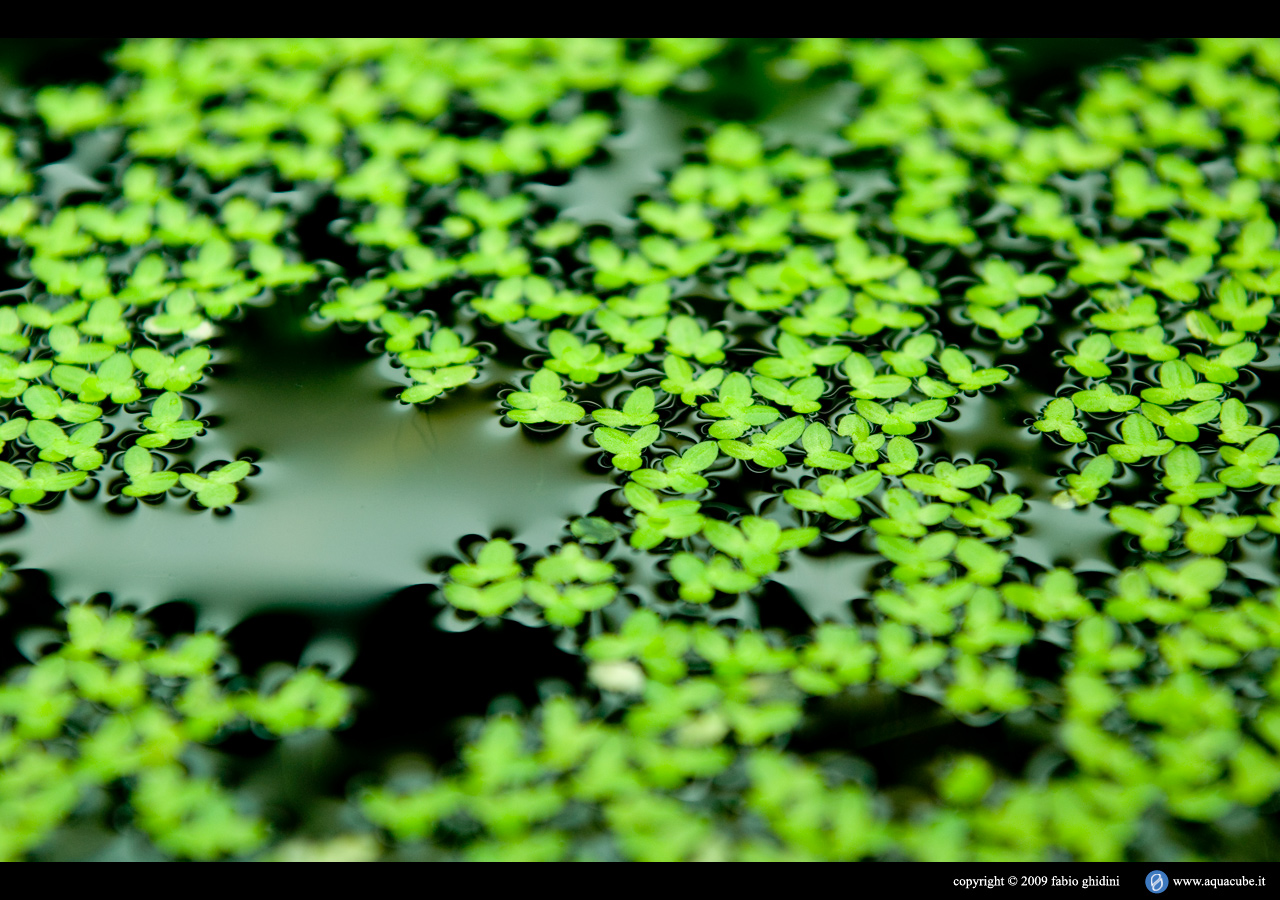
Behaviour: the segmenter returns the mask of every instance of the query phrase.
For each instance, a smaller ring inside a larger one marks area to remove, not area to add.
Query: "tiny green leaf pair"
[[[662,459],[662,469],[648,468],[635,471],[631,477],[634,481],[652,490],[670,490],[680,493],[691,493],[705,489],[708,485],[707,479],[699,473],[713,465],[718,458],[719,448],[715,441],[704,441],[694,445],[678,455],[670,455]]]
[[[196,501],[207,508],[216,509],[225,508],[233,503],[238,497],[237,483],[249,475],[253,465],[243,459],[222,466],[204,475],[185,473],[180,476],[182,486],[196,493]]]
[[[783,491],[783,499],[796,509],[812,512],[820,512],[839,520],[855,520],[862,515],[862,507],[856,500],[873,492],[882,483],[883,475],[877,471],[869,471],[847,478],[831,475],[823,475],[817,478],[813,486],[817,490],[799,489],[787,489]]]
[[[508,416],[514,421],[524,424],[534,424],[546,422],[557,424],[570,424],[579,421],[586,413],[582,406],[567,399],[568,395],[561,385],[560,378],[550,369],[542,368],[530,379],[529,391],[516,391],[506,397],[509,408]]]

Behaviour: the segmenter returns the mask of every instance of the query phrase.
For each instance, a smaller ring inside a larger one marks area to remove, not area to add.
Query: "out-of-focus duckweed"
[[[1080,101],[1056,124],[1012,105],[983,46],[973,41],[776,40],[764,80],[806,102],[753,122],[705,120],[695,110],[738,45],[720,40],[143,40],[125,42],[110,82],[10,93],[0,115],[0,232],[8,241],[0,318],[0,504],[6,517],[55,522],[85,502],[136,503],[140,519],[172,493],[234,528],[246,491],[292,461],[219,443],[234,409],[201,419],[224,348],[260,307],[291,308],[298,331],[359,334],[395,382],[383,399],[443,413],[481,392],[492,416],[536,442],[569,438],[590,450],[599,503],[542,532],[472,527],[460,501],[417,510],[424,533],[455,530],[447,559],[424,537],[422,581],[443,630],[545,628],[580,663],[578,684],[543,683],[532,707],[499,701],[467,731],[455,762],[374,758],[298,830],[231,777],[247,726],[261,738],[361,728],[355,678],[299,661],[257,686],[236,673],[235,648],[211,631],[165,640],[131,611],[69,602],[61,631],[24,631],[0,694],[0,859],[60,857],[91,820],[177,859],[1141,859],[1255,857],[1277,836],[1266,812],[1280,790],[1280,612],[1272,535],[1280,532],[1280,443],[1266,390],[1275,370],[1275,294],[1280,291],[1280,40],[1211,39],[1086,73]],[[86,550],[45,527],[37,556],[72,559]],[[446,683],[429,682],[400,717],[427,718]]]

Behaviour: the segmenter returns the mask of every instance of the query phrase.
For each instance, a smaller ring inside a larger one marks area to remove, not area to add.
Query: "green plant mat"
[[[475,39],[125,40],[101,82],[0,85],[0,555],[0,859],[1148,860],[1273,858],[1280,773],[1280,587],[1275,293],[1280,292],[1280,40],[1248,39],[1014,46],[965,40]]]

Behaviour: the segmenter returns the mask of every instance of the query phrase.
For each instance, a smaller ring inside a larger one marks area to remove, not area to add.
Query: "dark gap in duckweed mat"
[[[1023,114],[1053,122],[1059,121],[1061,112],[1075,107],[1083,94],[1084,87],[1079,76],[1087,69],[1153,58],[1171,52],[1187,52],[1192,46],[1189,41],[1154,38],[990,38],[977,41],[1004,76],[1002,86],[1007,93],[1012,106]]]
[[[0,85],[5,79],[28,88],[54,84],[106,83],[117,74],[105,59],[122,44],[122,38],[0,38]]]

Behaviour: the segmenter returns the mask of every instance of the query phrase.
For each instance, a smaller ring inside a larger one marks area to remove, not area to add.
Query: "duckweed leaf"
[[[208,347],[198,346],[181,352],[175,358],[152,348],[144,347],[133,351],[131,355],[132,363],[145,374],[144,383],[146,387],[178,392],[185,391],[200,380],[204,373],[204,368],[212,358]]]
[[[1185,506],[1219,495],[1227,488],[1223,483],[1204,482],[1198,481],[1203,471],[1203,462],[1194,449],[1184,444],[1177,447],[1161,459],[1165,474],[1160,483],[1171,492],[1164,502]]]
[[[552,624],[564,627],[573,627],[583,620],[585,613],[601,609],[610,604],[617,595],[617,587],[611,584],[571,585],[555,585],[536,580],[525,581],[524,592],[531,600],[542,607],[546,620]]]
[[[377,319],[387,311],[382,301],[391,289],[386,281],[372,280],[357,286],[340,286],[336,289],[333,300],[322,304],[319,310],[320,316],[337,321],[371,322]]]
[[[203,475],[187,473],[180,475],[181,485],[195,493],[197,502],[206,507],[213,509],[224,508],[232,504],[239,496],[236,484],[247,476],[253,467],[248,461],[240,460],[222,466]]]
[[[713,599],[717,591],[727,594],[737,594],[752,590],[759,584],[759,579],[754,575],[736,566],[732,560],[722,554],[716,554],[707,562],[690,553],[682,552],[673,555],[668,565],[671,575],[679,583],[679,596],[684,600],[695,603],[706,603]]]
[[[1022,275],[1010,264],[1000,259],[991,259],[979,264],[979,274],[985,283],[968,289],[965,294],[966,299],[981,306],[994,308],[1017,302],[1021,298],[1040,297],[1054,289],[1055,281],[1047,275]]]
[[[11,418],[0,424],[0,449],[2,449],[5,443],[15,440],[25,434],[29,423],[27,419],[21,418]]]
[[[1101,245],[1082,237],[1072,241],[1071,248],[1079,260],[1078,264],[1068,271],[1068,276],[1078,284],[1087,285],[1101,283],[1119,283],[1130,276],[1130,267],[1143,258],[1142,247],[1134,243],[1120,243]],[[1094,320],[1101,327],[1110,327],[1101,324]]]
[[[0,307],[0,351],[7,353],[26,349],[30,344],[30,339],[24,332],[23,324],[12,307]]]
[[[641,287],[631,296],[619,296],[609,299],[608,306],[610,310],[627,319],[634,319],[664,316],[670,311],[671,289],[667,283],[655,283]],[[687,316],[681,318],[697,327],[697,320]],[[697,333],[701,334],[700,326]]]
[[[1151,388],[1143,390],[1142,399],[1161,406],[1166,406],[1186,400],[1205,401],[1220,396],[1223,389],[1219,384],[1209,383],[1197,383],[1194,372],[1188,364],[1180,360],[1163,362],[1159,369],[1160,388]]]
[[[478,376],[478,371],[474,366],[464,365],[455,365],[431,369],[410,369],[409,374],[418,383],[401,392],[400,399],[407,403],[424,403],[473,380]]]
[[[891,303],[912,306],[929,306],[937,304],[941,298],[937,289],[926,284],[922,275],[913,269],[906,269],[895,277],[892,285],[879,281],[871,282],[864,285],[864,290],[874,298]]]
[[[639,429],[632,435],[611,427],[599,426],[594,429],[593,435],[601,448],[612,455],[611,465],[623,471],[633,471],[642,465],[642,451],[655,442],[661,435],[660,427],[656,424],[650,424]]]
[[[557,329],[552,332],[549,338],[549,349],[552,357],[544,364],[548,369],[569,376],[571,380],[586,383],[595,383],[601,375],[620,371],[631,363],[635,357],[629,354],[606,355],[603,349],[594,343],[586,343],[568,331]]]
[[[233,197],[224,204],[219,213],[224,223],[227,235],[234,240],[249,240],[257,242],[271,242],[284,229],[286,215],[282,209],[264,209],[246,197]]]
[[[764,357],[753,362],[753,368],[764,376],[774,379],[800,378],[813,375],[817,366],[831,366],[843,360],[851,351],[848,347],[833,344],[820,347],[813,347],[796,335],[785,332],[778,336],[777,347],[780,355],[776,357]]]
[[[784,331],[800,336],[815,336],[836,337],[845,333],[849,328],[849,320],[844,317],[850,303],[851,295],[847,288],[836,286],[824,289],[815,300],[804,304],[800,309],[798,316],[790,316],[783,318],[779,325]]]
[[[888,399],[899,396],[909,390],[911,385],[910,379],[901,375],[878,374],[869,359],[864,354],[853,352],[842,363],[842,369],[850,381],[851,387],[850,393],[853,397],[861,399]]]
[[[615,567],[609,562],[588,557],[577,543],[568,543],[551,555],[540,560],[534,566],[533,577],[525,582],[525,591],[529,598],[542,607],[549,623],[565,626],[577,625],[582,619],[584,613],[605,607],[613,600],[617,592],[616,586],[605,583],[616,574]]]
[[[1111,456],[1099,456],[1091,459],[1084,465],[1079,473],[1070,474],[1065,477],[1067,489],[1054,496],[1053,503],[1060,508],[1069,508],[1079,505],[1086,505],[1095,501],[1103,488],[1109,484],[1115,473],[1115,463]]]
[[[523,580],[512,580],[477,586],[458,583],[446,584],[444,588],[445,597],[452,606],[485,617],[498,616],[515,606],[524,596],[525,588]]]
[[[1179,354],[1177,348],[1165,342],[1165,331],[1157,325],[1135,331],[1121,331],[1113,334],[1112,339],[1117,349],[1132,355],[1146,356],[1157,361],[1175,360]]]
[[[960,537],[955,548],[956,559],[967,569],[965,579],[980,585],[993,585],[1000,582],[1011,557],[1010,553],[997,550],[989,543],[970,536]]]
[[[1072,403],[1082,411],[1091,413],[1126,412],[1137,407],[1140,401],[1138,397],[1115,392],[1110,385],[1104,382],[1091,389],[1074,392],[1071,396]]]
[[[1159,563],[1151,562],[1143,563],[1142,570],[1157,589],[1182,601],[1200,606],[1206,605],[1212,592],[1221,586],[1227,575],[1227,567],[1223,560],[1215,557],[1191,559],[1175,569]]]
[[[1263,297],[1252,301],[1248,299],[1244,286],[1237,280],[1229,278],[1222,282],[1218,289],[1218,301],[1208,307],[1209,314],[1218,319],[1230,324],[1233,330],[1244,332],[1257,331],[1264,328],[1274,307],[1274,301],[1269,297]]]
[[[1237,489],[1251,487],[1259,483],[1269,485],[1280,484],[1280,465],[1269,464],[1280,449],[1280,437],[1270,433],[1265,433],[1251,440],[1244,448],[1225,446],[1219,449],[1220,454],[1229,466],[1217,472],[1216,478],[1229,487]]]
[[[969,315],[976,325],[994,331],[1002,340],[1011,341],[1020,339],[1024,333],[1039,321],[1042,311],[1036,306],[1019,306],[1008,312],[1002,313],[987,307],[973,305],[969,307]]]
[[[103,456],[96,448],[103,436],[105,427],[101,421],[93,421],[80,426],[68,436],[60,427],[50,421],[38,419],[31,422],[26,429],[27,436],[39,450],[39,459],[55,462],[70,458],[74,467],[80,470],[94,470],[102,464]]]
[[[162,311],[144,320],[143,327],[148,333],[160,335],[176,335],[180,334],[194,336],[199,335],[206,330],[208,323],[198,310],[199,302],[192,290],[182,289],[170,293],[162,305]]]
[[[397,313],[388,313],[379,318],[378,324],[387,335],[384,348],[390,353],[402,353],[415,347],[419,336],[431,329],[432,319],[422,316],[406,317]]]
[[[1141,413],[1161,428],[1168,437],[1181,442],[1193,442],[1198,440],[1200,434],[1198,426],[1212,421],[1219,416],[1220,403],[1214,401],[1206,401],[1196,404],[1179,413],[1171,413],[1162,407],[1149,403],[1142,404]]]
[[[752,434],[749,444],[734,440],[719,440],[719,446],[725,454],[738,459],[749,460],[765,468],[776,468],[787,464],[787,459],[781,451],[801,437],[805,424],[803,416],[794,416],[784,420],[766,431]]]
[[[58,418],[71,423],[78,424],[86,423],[101,416],[102,410],[97,406],[63,399],[53,388],[43,385],[35,385],[26,389],[21,396],[21,403],[31,414],[34,419],[51,419]]]
[[[386,285],[395,290],[408,291],[432,287],[454,276],[458,269],[457,263],[451,260],[439,258],[431,248],[414,245],[409,245],[401,248],[398,255],[403,267],[388,273],[384,278]],[[255,268],[267,274],[255,259],[250,256]],[[370,297],[378,289],[369,289]],[[353,309],[358,309],[358,304],[354,304]],[[495,319],[495,321],[507,321],[504,319]],[[484,309],[479,310],[488,314]]]
[[[1121,428],[1123,443],[1110,445],[1107,449],[1108,454],[1120,462],[1131,464],[1145,457],[1152,456],[1161,456],[1171,451],[1175,445],[1173,440],[1166,438],[1160,438],[1150,419],[1140,414],[1129,414],[1122,423]]]
[[[975,656],[960,656],[955,665],[955,680],[947,689],[945,702],[948,709],[958,713],[975,713],[982,710],[993,710],[1001,712],[1010,712],[1026,708],[1032,701],[1031,694],[1021,685],[1017,672],[1011,665],[1000,663],[986,665]]]
[[[204,422],[193,420],[182,420],[183,404],[182,399],[177,393],[165,392],[153,402],[151,410],[152,414],[143,420],[142,427],[151,433],[138,438],[138,446],[149,448],[163,448],[173,441],[185,440],[204,432]]]
[[[83,368],[71,366],[55,366],[50,375],[54,384],[67,392],[75,394],[83,402],[95,403],[108,398],[113,402],[121,405],[135,402],[141,395],[133,376],[134,366],[126,353],[115,353],[98,365],[95,371],[91,372]]]
[[[1187,354],[1185,361],[1191,368],[1205,377],[1208,381],[1219,384],[1234,383],[1238,378],[1240,368],[1249,364],[1257,355],[1257,346],[1252,342],[1243,342],[1225,348],[1215,356],[1208,358],[1195,354]]]
[[[690,316],[674,316],[668,322],[666,328],[667,346],[669,353],[682,357],[692,357],[705,364],[720,362],[724,359],[725,332],[714,329],[704,330],[697,320]]]
[[[939,363],[944,371],[948,380],[962,391],[977,391],[989,386],[1003,382],[1009,377],[1009,372],[1000,368],[989,368],[975,369],[972,361],[960,350],[953,348],[946,348],[939,357]]]
[[[957,503],[972,499],[972,495],[965,489],[973,489],[984,483],[992,474],[991,468],[984,464],[969,465],[960,467],[946,461],[938,461],[930,474],[914,473],[903,476],[903,483],[907,488],[927,495],[936,497],[948,503]]]
[[[599,517],[583,517],[574,520],[570,527],[571,533],[583,543],[596,544],[607,544],[617,539],[622,534],[615,525],[607,520]]]
[[[1177,262],[1168,258],[1158,258],[1152,261],[1150,273],[1137,272],[1134,276],[1135,281],[1152,290],[1158,291],[1171,298],[1185,303],[1195,301],[1200,295],[1199,281],[1207,274],[1213,265],[1213,258],[1209,255],[1188,256]]]
[[[658,415],[654,410],[654,390],[646,385],[630,392],[620,411],[607,408],[593,411],[591,415],[596,421],[613,429],[648,425],[657,421]]]
[[[113,348],[108,344],[89,342],[82,342],[78,331],[74,327],[66,325],[56,325],[49,330],[49,343],[55,354],[55,360],[61,364],[82,365],[99,363],[113,354]]]
[[[720,440],[739,438],[751,428],[768,424],[778,419],[781,414],[775,407],[753,403],[752,383],[744,373],[732,372],[725,377],[719,386],[716,401],[701,404],[701,409],[706,415],[722,420],[712,424],[709,430],[710,437]]]
[[[122,464],[130,483],[121,491],[127,496],[142,497],[166,492],[178,482],[179,474],[171,471],[154,471],[154,460],[152,454],[143,447],[136,445],[124,453]]]
[[[510,408],[508,415],[512,420],[525,424],[548,422],[559,424],[569,424],[579,421],[586,413],[582,406],[567,399],[568,395],[561,385],[560,379],[552,370],[542,368],[531,378],[529,391],[517,391],[507,396],[506,402]]]
[[[1093,606],[1079,593],[1077,579],[1069,569],[1055,568],[1043,574],[1034,586],[1027,584],[1007,584],[1000,587],[1001,593],[1012,606],[1030,613],[1045,622],[1068,620],[1091,619],[1095,611]]]
[[[1261,515],[1256,517],[1256,523],[1258,527],[1273,534],[1280,533],[1280,501],[1272,501],[1266,508],[1267,515]],[[1226,488],[1222,485],[1217,486],[1221,487]]]
[[[1000,539],[1010,536],[1013,532],[1013,528],[1006,520],[1019,512],[1024,506],[1023,498],[1015,494],[1004,494],[993,498],[990,503],[976,498],[969,499],[966,507],[955,507],[950,514],[961,524],[967,527],[981,530],[986,536],[995,539]]]
[[[726,555],[741,562],[745,570],[755,576],[762,576],[776,571],[780,564],[780,553],[809,545],[819,536],[819,530],[815,527],[784,529],[773,521],[756,516],[746,516],[736,526],[714,519],[705,519],[703,533],[713,546]]]
[[[1135,298],[1119,298],[1104,301],[1105,311],[1091,316],[1090,321],[1094,326],[1113,332],[1130,330],[1158,325],[1159,321],[1156,299],[1148,295],[1141,295]]]
[[[951,565],[945,560],[957,546],[957,537],[954,533],[943,531],[929,534],[917,541],[907,536],[886,532],[879,533],[874,540],[875,548],[894,564],[891,576],[907,585],[936,577],[948,571]],[[945,519],[951,509],[944,504],[936,504],[945,508],[941,513],[940,521]],[[877,521],[882,522],[886,520],[872,520],[873,527]]]
[[[82,301],[68,303],[53,311],[41,305],[29,303],[19,305],[16,309],[16,314],[23,323],[44,330],[49,330],[56,326],[73,324],[80,320],[88,311],[89,303]]]
[[[804,464],[810,467],[837,471],[851,467],[856,460],[850,455],[831,450],[833,442],[830,430],[821,423],[815,422],[808,425],[802,436],[802,444],[806,453]]]
[[[887,460],[876,467],[884,474],[900,476],[914,470],[919,458],[919,452],[915,444],[906,437],[898,436],[888,441],[885,451]],[[875,435],[879,437],[883,442],[883,435]],[[857,449],[855,448],[855,458],[857,458]]]
[[[818,411],[821,407],[820,397],[827,387],[821,376],[814,375],[797,379],[790,385],[785,385],[781,382],[766,376],[755,376],[751,381],[756,393],[780,406],[784,406],[799,414],[805,414]]]
[[[1086,433],[1075,422],[1075,407],[1069,398],[1057,398],[1049,403],[1041,417],[1032,423],[1032,427],[1043,433],[1058,433],[1064,440],[1074,443],[1081,443],[1087,439]]]
[[[7,354],[0,354],[0,397],[10,398],[22,395],[30,385],[30,381],[37,379],[50,370],[52,362],[48,360],[37,360],[23,363],[19,363]]]
[[[917,312],[906,309],[896,303],[880,303],[867,294],[859,293],[854,297],[854,307],[855,315],[850,321],[849,331],[862,336],[874,335],[885,329],[907,329],[917,327],[925,323],[924,316]]]
[[[1249,424],[1249,410],[1241,400],[1234,398],[1230,398],[1222,403],[1219,414],[1220,441],[1226,443],[1247,443],[1266,431],[1263,427]]]
[[[884,350],[881,355],[884,359],[898,375],[908,377],[918,377],[925,374],[927,367],[926,361],[933,353],[938,342],[932,335],[924,334],[915,336],[907,340],[899,351]]]
[[[533,243],[547,250],[554,250],[573,243],[581,236],[581,226],[576,222],[565,220],[559,220],[537,231],[532,238]]]
[[[1143,549],[1153,552],[1159,552],[1167,550],[1174,536],[1174,530],[1171,526],[1178,521],[1180,507],[1173,504],[1166,504],[1153,510],[1146,510],[1132,506],[1118,504],[1111,507],[1108,513],[1108,518],[1114,525],[1122,530],[1139,537],[1139,541]]]
[[[713,441],[703,441],[694,445],[678,455],[665,456],[662,460],[662,469],[653,468],[643,469],[634,472],[632,479],[638,483],[653,490],[673,490],[679,493],[690,493],[705,489],[708,485],[706,478],[698,474],[715,463],[719,454],[718,444]]]
[[[667,330],[667,316],[649,316],[642,319],[629,319],[611,310],[604,309],[595,311],[595,325],[615,343],[620,344],[627,353],[648,353]]]
[[[922,505],[910,491],[902,488],[890,488],[884,493],[883,506],[886,516],[871,520],[869,524],[879,534],[915,538],[925,536],[929,527],[942,523],[950,514],[953,507],[944,503],[930,503]]]
[[[857,412],[868,421],[880,426],[882,432],[891,435],[910,435],[915,433],[918,424],[932,420],[942,415],[947,409],[947,401],[940,399],[931,399],[913,403],[895,402],[891,409],[873,401],[859,399],[856,403]]]
[[[475,561],[456,564],[449,569],[449,577],[456,583],[474,587],[519,578],[522,573],[521,567],[516,560],[516,550],[508,541],[499,538],[487,542],[481,546],[475,556]]]
[[[881,483],[883,477],[879,471],[869,471],[844,479],[834,475],[821,475],[813,485],[818,491],[803,489],[787,489],[783,491],[783,499],[796,509],[812,512],[821,512],[834,518],[844,520],[853,520],[860,517],[863,508],[856,500],[874,491]]]
[[[1256,523],[1255,516],[1232,516],[1218,512],[1208,516],[1191,506],[1185,504],[1182,508],[1182,523],[1188,527],[1183,537],[1183,544],[1192,552],[1206,556],[1216,555],[1225,548],[1227,540],[1241,537],[1252,531]]]
[[[1077,345],[1075,353],[1064,356],[1064,361],[1083,376],[1096,378],[1108,377],[1112,370],[1104,361],[1113,349],[1110,338],[1105,333],[1096,333],[1084,339]]]
[[[158,254],[149,254],[141,259],[131,272],[125,286],[118,294],[118,298],[123,302],[141,306],[148,305],[167,296],[175,287],[168,281],[168,265],[163,257]]]
[[[697,398],[704,396],[711,396],[724,378],[725,374],[724,370],[719,368],[710,369],[696,376],[692,365],[677,355],[667,355],[663,361],[663,369],[667,376],[660,384],[661,389],[670,394],[679,396],[682,402],[688,405],[697,405]]]
[[[399,358],[409,370],[455,367],[469,362],[477,357],[479,352],[476,348],[463,345],[461,337],[451,329],[440,329],[432,334],[429,350],[417,349],[405,350],[399,354]]]
[[[871,248],[866,242],[854,236],[840,239],[836,244],[835,269],[848,284],[859,285],[875,282],[884,282],[906,269],[907,262],[902,256],[893,255],[873,256]]]
[[[1172,219],[1164,224],[1163,231],[1171,239],[1186,246],[1192,254],[1203,255],[1215,255],[1220,249],[1220,245],[1216,239],[1222,227],[1222,220],[1212,218],[1203,218],[1201,219]]]
[[[66,491],[83,483],[88,473],[84,471],[65,472],[60,470],[47,460],[32,464],[25,473],[15,465],[5,462],[0,462],[0,486],[9,490],[8,500],[14,504],[30,505],[39,502],[49,493]]]
[[[635,527],[630,540],[631,545],[637,549],[646,550],[658,546],[664,539],[688,537],[701,531],[704,521],[698,501],[686,500],[660,501],[653,491],[636,482],[628,482],[624,487],[624,494],[628,502],[636,512]]]

